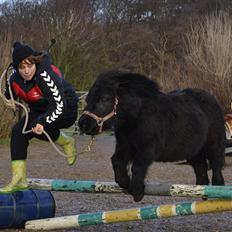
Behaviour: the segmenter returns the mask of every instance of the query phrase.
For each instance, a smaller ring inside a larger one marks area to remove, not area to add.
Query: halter
[[[102,131],[103,123],[115,115],[116,115],[116,109],[118,102],[118,100],[116,96],[114,106],[112,111],[110,113],[103,117],[100,117],[93,113],[88,111],[84,111],[82,114],[83,115],[87,115],[96,120],[96,122],[99,128],[99,133],[103,132]]]

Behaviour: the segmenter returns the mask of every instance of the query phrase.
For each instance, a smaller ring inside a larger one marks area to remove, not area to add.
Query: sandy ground
[[[67,166],[64,158],[55,152],[53,147],[49,143],[37,141],[33,141],[30,146],[28,158],[28,177],[35,178],[82,180],[114,181],[110,158],[113,153],[115,144],[115,140],[114,136],[102,135],[97,137],[92,147],[91,152],[79,155],[77,163],[72,167]],[[200,215],[141,221],[99,225],[63,230],[58,231],[91,231],[112,232],[141,231],[152,232],[157,231],[161,232],[168,231],[181,232],[194,231],[210,231],[214,232],[219,231],[232,231],[231,212],[218,213],[205,215]],[[145,196],[143,200],[138,203],[134,202],[131,196],[124,194],[103,194],[56,192],[52,192],[56,202],[56,216],[75,215],[82,213],[141,207],[152,205],[157,205],[174,203],[189,202],[197,199],[173,197]],[[150,168],[147,177],[147,181],[165,182],[179,184],[194,184],[195,180],[192,168],[186,165],[178,165],[171,163],[153,163]],[[1,186],[10,180],[10,157],[8,147],[0,147],[0,168]],[[232,177],[231,172],[232,158],[228,157],[226,161],[227,164],[223,171],[226,182],[226,185],[232,185]],[[77,146],[80,153],[91,139],[87,136],[77,136]],[[25,231],[21,230],[8,229],[9,232],[18,231]]]

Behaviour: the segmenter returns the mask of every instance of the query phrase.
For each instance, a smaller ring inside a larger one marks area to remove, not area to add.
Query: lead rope
[[[26,130],[27,125],[29,116],[28,115],[28,111],[26,107],[22,104],[14,99],[11,87],[9,82],[7,78],[7,73],[9,69],[12,66],[9,66],[2,74],[0,80],[0,96],[3,100],[3,102],[7,105],[5,106],[12,108],[15,112],[16,108],[16,105],[22,107],[25,113],[25,120],[22,132],[24,134],[32,133],[32,130]],[[42,132],[47,138],[53,147],[58,153],[59,154],[64,157],[68,157],[66,154],[59,150],[55,144],[52,140],[48,133],[44,130]],[[3,83],[2,85],[3,81],[3,80],[5,76],[7,83],[8,81],[8,86],[10,95],[10,99],[7,99],[3,93],[2,89]],[[82,152],[78,153],[78,155],[91,151],[91,147],[94,141],[94,137],[91,137],[91,139],[89,143],[86,147]]]

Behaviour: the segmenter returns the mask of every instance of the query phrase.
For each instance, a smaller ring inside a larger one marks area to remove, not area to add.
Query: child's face
[[[19,66],[19,70],[18,68],[20,74],[24,80],[28,81],[32,79],[35,74],[36,70],[36,65],[31,63],[31,62],[26,59],[24,60],[23,60]]]

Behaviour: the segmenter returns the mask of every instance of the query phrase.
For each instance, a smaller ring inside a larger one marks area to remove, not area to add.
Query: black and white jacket
[[[63,77],[61,73],[58,68],[51,63],[50,55],[45,54],[41,62],[37,64],[36,71],[35,75],[32,80],[28,81],[24,80],[17,71],[13,73],[10,79],[10,83],[15,100],[18,97],[27,103],[31,111],[37,112],[39,116],[36,122],[43,125],[47,124],[51,124],[57,120],[61,115],[77,108],[78,97],[74,89]],[[9,93],[9,89],[7,87],[5,94],[8,99],[10,97]]]

